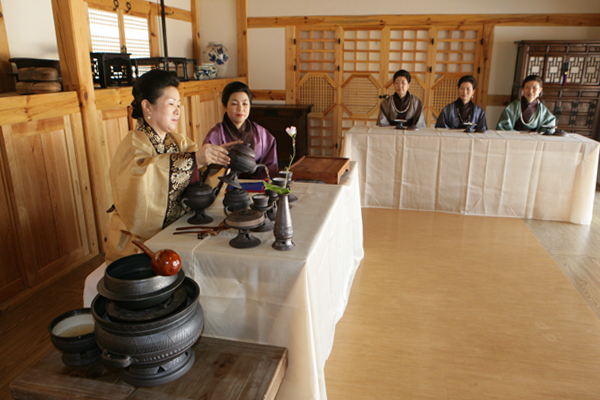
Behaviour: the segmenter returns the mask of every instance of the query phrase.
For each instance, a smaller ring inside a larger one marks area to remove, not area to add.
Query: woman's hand
[[[229,164],[230,158],[226,155],[228,155],[228,150],[233,144],[244,143],[241,141],[237,141],[224,144],[220,146],[207,143],[202,146],[199,151],[196,152],[196,162],[199,167],[201,167],[212,164],[222,165],[225,166]]]

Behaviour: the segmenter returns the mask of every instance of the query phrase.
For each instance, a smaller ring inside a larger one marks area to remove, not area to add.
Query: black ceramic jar
[[[199,299],[199,288],[196,282],[186,277],[181,286],[185,293],[185,301],[179,309],[168,315],[152,320],[140,322],[131,322],[113,321],[107,311],[111,301],[101,295],[95,297],[91,309],[96,324],[95,329],[96,340],[102,352],[102,360],[108,367],[120,369],[120,377],[128,383],[138,386],[153,386],[163,384],[178,378],[190,369],[194,361],[194,354],[191,347],[200,337],[204,322],[203,314]]]

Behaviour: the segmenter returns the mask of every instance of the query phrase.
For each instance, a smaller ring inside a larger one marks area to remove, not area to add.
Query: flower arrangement
[[[293,126],[286,128],[286,133],[291,137],[292,141],[292,147],[293,149],[288,166],[285,167],[286,174],[284,183],[283,187],[282,187],[266,182],[264,184],[265,189],[272,190],[280,194],[287,194],[291,192],[289,189],[287,189],[289,175],[291,166],[296,154],[296,138],[297,132],[296,127]]]

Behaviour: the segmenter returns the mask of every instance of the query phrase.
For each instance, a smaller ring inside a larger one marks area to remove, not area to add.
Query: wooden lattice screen
[[[467,74],[474,75],[478,74],[477,68],[478,54],[481,48],[477,45],[481,39],[481,30],[475,30],[464,28],[459,29],[439,30],[437,40],[436,63],[436,81],[442,76],[446,74],[458,74],[463,75]]]
[[[433,85],[432,90],[433,94],[432,99],[432,111],[434,118],[437,118],[445,106],[453,102],[457,99],[457,86],[460,76],[454,77],[446,77],[439,78],[441,79]]]
[[[335,84],[327,75],[310,73],[310,74],[305,75],[298,85],[299,87],[299,98],[300,104],[308,105],[312,105],[312,114],[322,114],[327,113],[330,108],[334,105],[334,94]]]
[[[383,86],[387,77],[382,75],[381,63],[382,57],[382,35],[387,34],[380,29],[367,30],[363,29],[347,29],[343,34],[344,38],[342,52],[343,56],[342,75],[341,112],[342,132],[357,124],[375,125]]]
[[[379,101],[379,96],[380,88],[377,81],[369,74],[356,74],[349,77],[342,85],[342,105],[349,116],[368,118],[378,111]]]
[[[375,81],[379,81],[381,42],[381,30],[347,30],[344,32],[343,63],[343,80],[348,79],[352,74],[356,74],[368,72],[372,75]]]
[[[389,75],[386,79],[393,85],[392,79],[395,72],[401,69],[404,69],[411,73],[412,77],[419,76],[421,80],[426,81],[427,65],[427,58],[429,38],[429,30],[425,29],[390,29],[389,61],[388,70]],[[411,92],[416,90],[411,87]]]
[[[313,30],[305,28],[298,31],[297,59],[299,68],[296,75],[298,102],[313,105],[313,112],[309,115],[310,135],[309,152],[314,155],[337,154],[336,145],[342,140],[344,133],[354,125],[375,125],[381,99],[394,94],[393,74],[400,69],[410,71],[412,78],[410,92],[422,101],[428,126],[433,127],[441,109],[457,98],[457,82],[462,75],[471,74],[478,80],[482,43],[482,26],[466,26],[457,28],[416,27],[412,28],[388,27],[369,29],[352,28],[333,30]],[[343,46],[336,51],[337,44]]]
[[[309,117],[309,154],[314,155],[334,155],[334,134],[333,113],[335,93],[337,86],[334,80],[336,68],[335,52],[336,38],[334,30],[304,30],[299,32],[297,51],[297,57],[299,63],[296,75],[298,90],[298,103],[313,106]]]

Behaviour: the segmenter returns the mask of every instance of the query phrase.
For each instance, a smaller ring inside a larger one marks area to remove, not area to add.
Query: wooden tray
[[[341,178],[344,172],[349,170],[350,159],[346,158],[319,156],[304,156],[294,164],[290,169],[293,173],[293,180],[319,180],[329,184],[339,184]]]
[[[221,400],[241,399],[254,400],[274,400],[287,369],[288,353],[286,348],[202,337],[193,346],[196,359],[191,369],[183,376],[169,383],[151,387],[137,387],[127,384],[118,378],[118,373],[105,368],[101,360],[84,367],[68,367],[61,362],[61,353],[53,348],[50,353],[24,372],[11,383],[11,393],[14,399],[32,400],[37,399],[72,400],[76,398],[103,400],[173,400],[198,400],[202,399]]]

